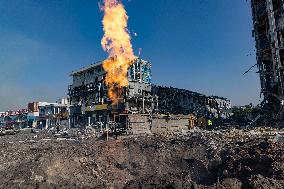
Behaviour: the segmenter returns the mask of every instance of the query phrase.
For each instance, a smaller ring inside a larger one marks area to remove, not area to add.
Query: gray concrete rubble
[[[157,131],[150,134],[138,135],[122,135],[118,137],[110,135],[107,142],[107,135],[99,134],[90,128],[82,129],[64,129],[57,132],[50,130],[37,130],[27,129],[16,131],[14,135],[6,135],[0,136],[0,147],[1,151],[0,162],[0,188],[121,188],[202,188],[206,189],[221,188],[259,188],[264,185],[270,188],[284,188],[284,168],[283,164],[284,146],[283,142],[284,130],[275,129],[262,127],[248,130],[229,129],[225,130],[208,131],[197,128],[185,131],[174,130],[166,132]]]

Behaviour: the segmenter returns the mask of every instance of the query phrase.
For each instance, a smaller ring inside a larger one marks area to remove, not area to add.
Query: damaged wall
[[[284,70],[283,68],[284,60],[284,1],[282,0],[251,0],[251,4],[253,19],[254,28],[253,33],[256,43],[256,54],[261,84],[261,92],[264,96],[264,100],[262,104],[264,108],[267,118],[272,120],[279,119],[283,119],[283,108],[284,92]]]
[[[69,86],[69,90],[68,94],[70,99],[70,122],[72,127],[76,126],[97,124],[101,121],[105,126],[110,122],[116,122],[126,128],[126,122],[121,123],[114,119],[114,114],[117,118],[120,115],[124,116],[128,115],[129,126],[134,127],[134,123],[140,126],[142,130],[144,122],[149,125],[149,119],[152,120],[150,125],[154,128],[161,124],[167,125],[188,127],[188,115],[192,114],[196,116],[211,119],[225,117],[224,110],[230,109],[230,101],[225,98],[214,96],[209,96],[183,89],[179,89],[175,88],[152,85],[151,64],[148,62],[138,58],[130,68],[128,72],[128,77],[129,85],[123,89],[123,102],[116,105],[112,105],[111,100],[108,98],[107,87],[104,82],[105,73],[102,69],[102,61],[83,68],[71,73],[73,80],[73,84]],[[168,115],[185,115],[186,119],[171,119],[167,120],[161,118],[163,114]],[[144,120],[146,115],[147,121]]]

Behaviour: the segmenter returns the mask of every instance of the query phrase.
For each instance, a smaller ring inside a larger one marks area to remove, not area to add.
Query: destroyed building
[[[132,113],[151,114],[154,104],[154,98],[151,94],[151,64],[149,62],[139,59],[129,68],[128,77],[129,84],[127,88],[124,88],[123,95],[123,102],[113,106],[108,96],[107,87],[104,82],[106,72],[104,70],[101,61],[71,73],[73,80],[73,84],[69,86],[69,90],[68,94],[70,99],[70,123],[71,127],[83,125],[90,125],[96,123],[107,123],[111,121],[119,120],[119,123],[126,124],[126,114]]]
[[[186,115],[193,114],[197,116],[212,117],[221,117],[226,118],[229,116],[226,111],[226,110],[230,109],[231,105],[230,100],[223,97],[213,96],[207,96],[200,93],[195,92],[184,89],[180,89],[171,87],[158,86],[154,85],[152,87],[152,94],[158,97],[158,101],[157,106],[156,113],[163,114],[168,114],[166,113],[175,114],[179,114]]]
[[[191,114],[201,117],[210,118],[225,118],[229,115],[224,111],[230,109],[230,101],[226,98],[214,96],[209,96],[183,89],[153,85],[151,79],[151,64],[144,60],[138,58],[129,69],[128,74],[129,85],[123,89],[123,98],[122,102],[116,105],[112,105],[112,103],[108,96],[107,87],[104,82],[105,72],[102,66],[103,62],[98,62],[70,73],[73,78],[73,83],[69,87],[68,93],[70,105],[69,120],[71,127],[80,127],[88,125],[101,125],[101,128],[113,123],[117,123],[122,127],[126,129],[141,124],[148,127],[152,127],[154,123],[158,123],[153,119],[160,119],[162,115],[179,115],[179,117],[172,119],[183,120],[182,125],[188,124],[188,115]],[[182,117],[181,115],[186,115]]]
[[[253,34],[255,38],[256,44],[256,48],[257,66],[258,66],[261,84],[261,92],[264,96],[263,106],[267,117],[273,120],[283,120],[283,116],[284,84],[284,70],[283,68],[284,60],[284,1],[283,0],[251,0],[251,4],[253,19],[253,23],[254,27]]]

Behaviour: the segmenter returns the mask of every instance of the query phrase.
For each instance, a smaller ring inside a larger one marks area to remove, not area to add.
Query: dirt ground
[[[121,137],[116,140],[112,139],[108,141],[100,140],[94,137],[81,135],[65,138],[61,136],[43,132],[37,133],[21,132],[14,135],[0,136],[0,148],[1,152],[0,159],[0,188],[119,188],[136,189],[169,188],[187,188],[191,189],[198,188],[206,189],[221,188],[225,189],[252,188],[284,188],[284,148],[281,132],[272,130],[258,130],[242,131],[238,130],[218,131],[204,131],[196,130],[183,135],[171,135],[165,136],[157,135]]]

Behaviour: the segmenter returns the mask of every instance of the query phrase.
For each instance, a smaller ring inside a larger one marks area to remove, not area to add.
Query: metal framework
[[[98,62],[74,72],[70,73],[73,78],[73,84],[69,86],[68,94],[70,103],[70,125],[73,126],[89,125],[95,123],[101,123],[105,125],[111,122],[118,122],[125,125],[126,123],[127,114],[152,114],[154,99],[151,93],[151,64],[148,62],[141,59],[137,59],[128,71],[128,77],[129,85],[121,90],[121,96],[122,98],[119,104],[113,105],[107,94],[107,87],[104,82],[105,72],[102,67],[102,62]]]
[[[255,38],[256,44],[256,50],[257,63],[259,71],[261,86],[261,92],[264,96],[264,100],[262,104],[263,105],[266,117],[273,121],[278,120],[283,120],[283,116],[284,84],[284,72],[283,68],[284,60],[284,50],[283,46],[284,38],[284,0],[251,0],[251,4],[254,28],[253,33]]]
[[[140,124],[141,120],[136,118],[133,120],[130,115],[146,116],[150,124],[154,114],[163,115],[167,114],[176,115],[194,115],[206,118],[220,118],[229,115],[222,113],[230,107],[230,101],[225,98],[214,96],[206,96],[202,94],[183,89],[153,85],[151,81],[151,64],[148,62],[138,58],[128,70],[128,77],[129,85],[122,90],[122,102],[116,105],[112,105],[107,93],[107,87],[104,82],[105,73],[102,67],[102,62],[96,63],[71,73],[73,80],[73,84],[69,86],[69,92],[68,92],[70,104],[70,125],[74,127],[101,123],[103,128],[111,123],[119,124],[122,128],[127,129],[130,124]]]

